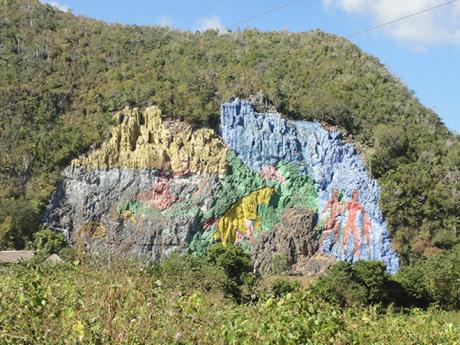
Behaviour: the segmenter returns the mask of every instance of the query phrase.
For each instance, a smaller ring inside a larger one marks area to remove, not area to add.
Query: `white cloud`
[[[48,4],[58,9],[63,12],[67,12],[70,11],[70,8],[67,6],[60,4],[59,3],[55,1],[45,0],[40,0],[40,2]]]
[[[460,44],[460,2],[456,2],[450,5],[406,19],[383,28],[380,30],[392,37],[409,43],[416,47],[421,48],[431,45],[450,43]],[[447,2],[447,0],[364,0],[323,0],[324,5],[328,8],[336,7],[343,10],[350,14],[354,14],[370,16],[376,25],[397,19]]]
[[[203,18],[199,19],[197,23],[198,25],[198,29],[201,31],[205,31],[211,29],[223,32],[227,31],[226,30],[224,26],[221,22],[219,16],[215,15],[209,18]]]
[[[164,27],[172,27],[172,21],[169,17],[165,16],[162,16],[159,21],[158,24],[159,26]]]

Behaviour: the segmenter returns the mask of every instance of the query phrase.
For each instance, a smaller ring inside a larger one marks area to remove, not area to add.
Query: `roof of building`
[[[35,255],[33,251],[19,250],[14,250],[10,251],[0,251],[0,263],[16,263],[24,261],[28,261],[32,259]]]

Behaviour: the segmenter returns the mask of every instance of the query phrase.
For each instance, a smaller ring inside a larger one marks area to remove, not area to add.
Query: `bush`
[[[212,264],[204,258],[185,254],[174,253],[169,257],[149,268],[158,278],[164,288],[174,289],[184,294],[190,294],[197,290],[219,294],[224,294],[226,290],[227,277],[222,267],[218,266]]]
[[[403,163],[406,163],[409,149],[409,141],[405,130],[399,127],[380,124],[374,130],[374,152],[371,158],[372,170],[372,174],[376,177],[380,177],[392,169],[394,169]]]
[[[432,240],[433,244],[438,247],[444,249],[449,249],[459,242],[459,239],[454,231],[447,229],[443,229],[441,230],[435,234]]]
[[[64,235],[62,233],[58,233],[49,229],[45,228],[33,234],[33,238],[32,247],[36,252],[38,254],[42,256],[47,256],[54,253],[57,253],[65,247],[66,243],[64,239]]]
[[[71,262],[77,260],[79,256],[79,255],[83,255],[74,247],[68,246],[69,247],[65,247],[59,251],[59,256],[65,261]]]
[[[32,233],[38,230],[39,217],[36,208],[29,202],[25,200],[8,200],[4,201],[0,199],[0,250],[13,249],[23,249],[28,241],[30,241]]]
[[[321,276],[318,280],[312,287],[313,292],[326,301],[344,307],[372,305],[381,303],[388,305],[391,299],[387,290],[390,284],[390,278],[383,263],[375,261],[360,261],[354,264],[344,262],[340,262],[330,268],[325,275]]]
[[[301,286],[299,282],[286,280],[286,279],[279,278],[272,282],[272,290],[274,297],[278,298],[294,291],[300,289]]]
[[[156,266],[149,266],[144,262],[113,259],[110,266],[98,257],[90,256],[78,265],[49,266],[36,263],[24,265],[0,266],[0,344],[6,344],[203,344],[381,344],[458,344],[459,324],[448,314],[436,309],[425,311],[414,309],[407,313],[398,313],[390,308],[385,312],[380,312],[374,307],[342,309],[319,300],[307,290],[295,291],[279,298],[266,298],[251,304],[238,304],[210,291],[199,289],[184,292],[182,282],[191,283],[194,274],[195,284],[200,284],[200,276],[211,277],[203,273],[203,269],[210,266],[205,260],[196,260],[187,256],[175,256]],[[173,263],[183,264],[185,268],[173,267]]]
[[[271,258],[270,273],[275,274],[286,274],[290,269],[290,267],[288,257],[286,254],[276,254]]]
[[[250,298],[253,294],[252,288],[256,281],[256,277],[252,274],[253,268],[252,262],[250,257],[241,247],[231,244],[224,245],[219,243],[210,246],[207,253],[206,257],[209,262],[223,269],[227,277],[225,285],[226,293],[237,301],[242,302]]]
[[[433,304],[446,309],[460,309],[460,249],[460,245],[456,245],[453,249],[433,256],[427,259],[421,260],[409,266],[404,266],[392,277],[386,273],[384,264],[380,262],[366,261],[360,261],[354,264],[340,262],[330,268],[312,287],[312,292],[326,301],[343,307],[360,306],[379,304],[386,306],[392,304],[398,307],[417,307],[426,308]]]
[[[460,243],[448,251],[430,257],[430,258],[417,262],[412,265],[401,268],[397,273],[394,278],[407,292],[410,297],[419,305],[425,307],[431,304],[437,304],[442,307],[448,309],[460,309]]]
[[[207,253],[207,257],[210,262],[223,268],[229,279],[234,280],[239,286],[243,283],[245,275],[252,272],[253,268],[250,256],[239,246],[230,244],[226,245],[218,244],[213,244],[209,249]]]

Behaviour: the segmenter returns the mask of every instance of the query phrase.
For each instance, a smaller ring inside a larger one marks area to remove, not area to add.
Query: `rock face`
[[[317,276],[323,273],[331,266],[336,263],[336,259],[334,256],[319,251],[309,258],[308,259],[302,258],[292,267],[292,273],[300,275]]]
[[[216,175],[179,175],[171,173],[165,177],[158,170],[150,169],[124,169],[90,170],[83,168],[68,167],[64,172],[64,178],[58,187],[45,216],[51,227],[62,231],[76,245],[83,245],[96,252],[102,251],[113,247],[122,255],[133,256],[143,255],[155,260],[175,251],[183,252],[194,235],[201,230],[200,216],[209,208],[218,180]],[[164,179],[168,180],[168,191],[174,199],[174,203],[167,208],[160,207],[162,201],[155,202],[156,195],[152,192],[159,182],[163,183]],[[146,193],[151,199],[144,199]]]
[[[218,240],[225,244],[236,243],[244,248],[249,252],[253,251],[261,236],[266,232],[271,232],[280,221],[283,213],[288,210],[295,207],[313,210],[317,209],[318,202],[314,185],[309,177],[300,173],[297,167],[289,163],[280,163],[277,168],[272,169],[270,174],[258,174],[243,164],[241,160],[231,150],[228,155],[228,169],[225,175],[221,178],[215,195],[214,204],[204,216],[207,227],[206,232],[197,234],[192,241],[191,250],[202,254],[213,241]]]
[[[292,266],[312,256],[318,250],[318,243],[315,238],[314,223],[315,214],[311,209],[295,208],[291,208],[282,214],[280,222],[273,227],[271,231],[263,232],[254,248],[252,255],[255,269],[261,271],[268,271],[275,255],[284,255],[287,259],[289,266]]]
[[[72,162],[75,167],[85,167],[91,169],[121,168],[144,169],[152,168],[176,172],[213,173],[223,173],[226,168],[226,148],[221,139],[210,129],[199,129],[194,131],[190,125],[177,121],[162,121],[160,109],[154,107],[150,107],[141,112],[138,108],[131,109],[126,107],[122,112],[116,114],[117,125],[112,129],[110,139],[102,145],[102,147]]]
[[[363,259],[383,260],[392,274],[398,267],[398,257],[391,248],[389,234],[378,206],[379,190],[377,183],[368,176],[360,159],[352,145],[342,143],[338,133],[325,131],[318,123],[287,121],[278,113],[258,114],[249,103],[237,101],[221,106],[221,138],[210,129],[197,129],[178,121],[163,121],[157,108],[151,107],[142,111],[128,108],[116,115],[117,122],[109,139],[98,148],[76,160],[63,172],[62,179],[44,215],[45,220],[52,228],[64,232],[71,242],[97,252],[112,249],[126,256],[146,256],[154,261],[175,251],[204,254],[211,243],[218,241],[227,244],[236,243],[252,254],[257,269],[268,267],[275,253],[285,253],[297,272],[315,271],[326,267],[320,263],[334,258],[352,262]],[[330,259],[312,261],[321,254]]]
[[[266,167],[275,167],[281,163],[289,162],[295,164],[300,172],[311,177],[315,184],[319,202],[318,214],[323,232],[320,245],[321,250],[332,255],[338,259],[352,262],[360,260],[383,260],[391,273],[399,268],[399,260],[391,245],[389,233],[378,205],[380,190],[376,181],[369,177],[359,156],[352,145],[343,143],[338,132],[328,132],[317,123],[305,121],[291,121],[284,119],[279,113],[256,113],[251,103],[238,101],[222,104],[221,115],[222,136],[225,142],[247,166],[256,172],[263,172]]]

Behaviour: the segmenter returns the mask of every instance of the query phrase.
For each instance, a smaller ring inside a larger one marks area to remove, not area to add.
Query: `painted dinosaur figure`
[[[366,241],[366,243],[369,243],[369,238],[371,225],[371,221],[364,208],[359,201],[359,191],[355,190],[352,194],[352,199],[346,203],[344,211],[348,213],[342,245],[343,249],[346,250],[346,249],[350,235],[351,233],[353,237],[353,245],[354,254],[357,255],[359,249],[362,245],[363,242],[359,243],[359,233],[357,224],[358,220],[358,214],[361,213],[363,223],[362,223],[361,227],[362,231],[361,236],[362,240]]]
[[[217,231],[214,236],[214,239],[225,243],[233,243],[237,241],[241,242],[244,238],[251,239],[253,236],[260,228],[262,220],[258,211],[259,206],[269,204],[270,200],[277,192],[277,190],[273,188],[265,187],[255,191],[244,197],[237,202],[220,217],[217,226]]]

